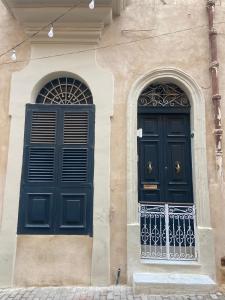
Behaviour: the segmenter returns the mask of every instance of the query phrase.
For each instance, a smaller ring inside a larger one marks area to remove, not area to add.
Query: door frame
[[[196,81],[184,72],[178,69],[172,68],[165,68],[152,71],[140,77],[133,85],[129,94],[127,112],[127,207],[127,267],[128,283],[132,282],[133,272],[150,271],[151,261],[147,265],[140,261],[140,244],[139,240],[140,232],[140,228],[138,210],[138,183],[137,160],[137,118],[138,114],[137,110],[137,106],[138,97],[146,86],[153,83],[174,83],[185,92],[190,102],[191,108],[190,116],[191,132],[194,136],[191,142],[192,170],[193,194],[197,212],[197,227],[196,234],[199,248],[198,263],[200,267],[198,272],[210,275],[210,277],[215,278],[215,259],[214,250],[213,231],[211,227],[208,186],[207,165],[206,155],[205,112],[205,100],[202,92]],[[185,266],[181,271],[185,273]],[[201,117],[198,116],[201,111]],[[190,262],[191,265],[196,262]],[[207,252],[205,248],[207,244]]]

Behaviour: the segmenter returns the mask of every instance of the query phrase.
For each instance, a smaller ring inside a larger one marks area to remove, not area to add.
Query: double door
[[[139,192],[138,199],[140,203],[153,204],[193,204],[191,155],[190,138],[190,117],[189,113],[158,113],[139,113],[138,118],[138,128],[142,133],[138,140],[138,178]]]

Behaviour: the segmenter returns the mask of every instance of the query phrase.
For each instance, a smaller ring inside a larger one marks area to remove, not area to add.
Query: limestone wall
[[[180,69],[192,77],[198,84],[204,93],[206,104],[206,130],[208,173],[212,225],[215,230],[215,242],[217,271],[218,277],[221,281],[220,266],[220,258],[225,255],[225,240],[224,236],[225,218],[225,205],[224,180],[216,178],[215,154],[213,130],[213,107],[211,99],[211,85],[209,69],[209,56],[208,27],[205,0],[129,0],[127,8],[111,25],[105,28],[101,43],[99,45],[102,49],[97,50],[97,61],[101,66],[110,70],[114,77],[114,113],[111,119],[111,165],[110,174],[111,178],[110,239],[110,268],[111,282],[114,283],[117,270],[121,267],[121,282],[126,283],[126,263],[127,251],[126,247],[127,229],[127,203],[130,204],[126,194],[127,122],[127,100],[130,89],[135,80],[144,74],[157,68],[171,67]],[[17,53],[18,59],[21,63],[12,63],[7,55],[0,59],[0,173],[0,216],[4,207],[3,198],[10,124],[10,117],[8,112],[10,91],[11,73],[21,69],[28,63],[30,54],[30,46],[28,42],[18,49]],[[23,30],[0,2],[0,53],[4,52],[25,38]],[[225,35],[225,0],[218,0],[216,8],[216,18],[218,33],[218,54],[220,65],[220,86],[222,97],[222,115],[225,116],[225,68],[225,53],[224,49]],[[24,258],[23,238],[17,244],[18,261],[16,267],[18,273]],[[30,248],[34,246],[33,242],[29,244],[29,238],[27,242]],[[223,127],[225,130],[225,118],[223,118]],[[31,265],[35,263],[35,259],[31,261]],[[198,118],[202,118],[201,111]],[[74,49],[72,44],[69,49]],[[68,240],[66,244],[70,248]]]
[[[224,206],[225,200],[222,192],[224,183],[223,179],[217,179],[216,174],[214,138],[213,134],[214,118],[211,96],[211,85],[209,69],[209,60],[208,23],[206,9],[206,1],[176,1],[172,0],[160,1],[146,1],[130,0],[126,9],[122,16],[114,22],[114,24],[105,30],[102,45],[113,45],[98,51],[98,59],[104,67],[108,67],[113,72],[115,79],[114,114],[112,121],[111,148],[111,279],[115,279],[115,273],[118,268],[122,268],[122,281],[126,282],[126,251],[130,251],[124,247],[126,240],[126,215],[128,199],[126,200],[126,163],[127,135],[126,108],[129,91],[132,85],[140,76],[158,68],[172,67],[177,68],[185,72],[193,78],[201,88],[204,94],[206,103],[206,129],[208,173],[212,225],[215,231],[217,275],[221,280],[220,271],[220,259],[225,253],[225,242],[223,230],[225,225]],[[217,1],[216,12],[216,22],[219,33],[218,38],[218,47],[220,66],[220,85],[223,100],[225,97],[225,90],[223,86],[225,65],[224,39],[225,27],[224,21],[225,1]],[[222,100],[222,112],[225,116],[225,104]],[[201,112],[198,112],[201,119]],[[119,143],[120,147],[115,147]]]
[[[23,68],[23,66],[27,64],[29,60],[29,41],[22,46],[18,50],[18,56],[22,63],[12,63],[9,53],[0,57],[0,221],[2,216],[3,196],[4,192],[5,176],[7,160],[8,142],[10,125],[9,106],[10,88],[11,76],[12,72],[14,72]],[[6,51],[26,38],[22,29],[19,25],[17,21],[11,16],[5,6],[0,2],[0,45],[0,54],[5,53]]]

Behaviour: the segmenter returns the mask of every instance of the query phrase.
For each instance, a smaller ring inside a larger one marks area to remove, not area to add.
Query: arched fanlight
[[[76,79],[71,78],[67,77],[61,77],[53,80],[47,83],[40,91],[37,97],[36,102],[38,104],[62,104],[66,105],[81,104],[93,104],[93,98],[90,89],[82,82]]]
[[[190,107],[190,103],[187,96],[184,91],[174,84],[168,84],[164,83],[162,84],[152,84],[143,90],[138,100],[138,106],[163,107]]]

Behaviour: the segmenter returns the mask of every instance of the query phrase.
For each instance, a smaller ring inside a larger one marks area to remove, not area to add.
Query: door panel
[[[151,141],[150,143],[148,142],[142,144],[144,144],[142,148],[144,152],[142,155],[143,155],[144,159],[144,167],[142,170],[143,174],[142,178],[144,179],[144,182],[149,181],[157,183],[159,183],[160,177],[159,178],[160,173],[159,164],[159,142],[157,141]]]
[[[26,187],[24,186],[21,192],[23,198],[20,205],[20,214],[19,218],[23,220],[23,233],[25,234],[31,231],[38,234],[41,230],[49,234],[53,229],[54,225],[54,214],[55,192],[53,188],[43,187],[43,189]]]
[[[143,131],[143,137],[139,141],[138,147],[139,157],[139,199],[145,202],[160,202],[162,197],[161,186],[161,179],[162,181],[161,171],[160,167],[162,163],[161,158],[161,120],[160,115],[143,115],[143,117],[139,119],[139,126]]]
[[[76,231],[77,234],[82,233],[86,231],[87,223],[87,208],[91,207],[88,203],[88,198],[87,191],[84,189],[79,192],[75,193],[72,188],[70,194],[66,188],[65,192],[59,194],[60,201],[58,202],[58,206],[59,206],[57,210],[58,214],[58,218],[56,228],[57,228],[57,232],[62,234],[66,232],[71,231],[71,232]]]
[[[160,135],[160,120],[159,116],[155,115],[148,115],[143,118],[143,120],[141,120],[143,131],[145,135],[146,136],[159,137]]]
[[[159,141],[143,141],[143,143],[141,146],[141,152],[140,156],[142,160],[143,158],[143,163],[141,167],[141,196],[144,200],[142,201],[160,201],[160,185],[159,152]],[[154,185],[158,186],[157,187],[154,191],[148,190],[148,186],[149,184]]]
[[[148,114],[143,113],[139,115],[138,124],[138,128],[142,128],[142,138],[138,138],[139,172],[139,202],[185,203],[193,203],[192,188],[191,162],[190,141],[190,133],[189,114]]]
[[[185,137],[187,133],[188,128],[187,127],[188,124],[187,119],[187,115],[183,115],[177,114],[178,115],[171,114],[173,115],[164,115],[164,127],[165,133],[167,137]]]

